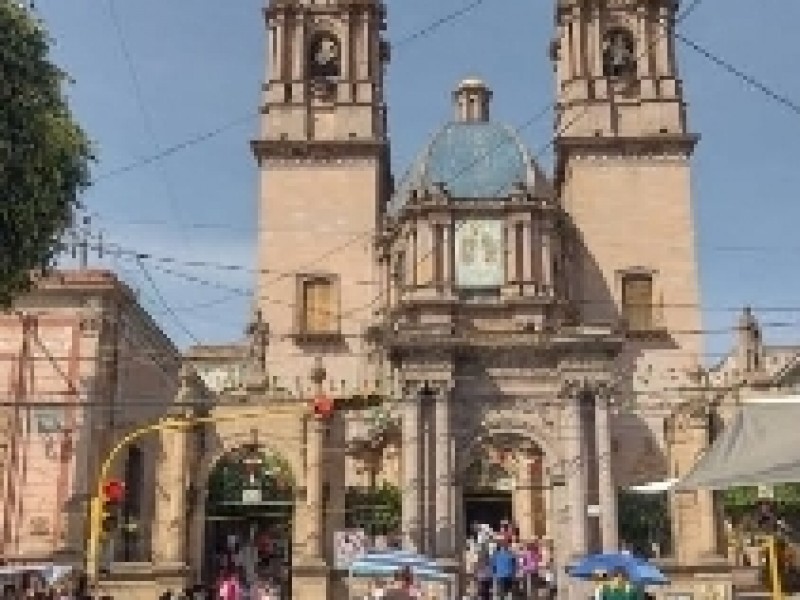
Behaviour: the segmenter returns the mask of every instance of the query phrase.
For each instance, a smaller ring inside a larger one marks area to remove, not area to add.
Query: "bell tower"
[[[374,233],[388,185],[389,159],[383,79],[389,56],[388,44],[382,40],[386,13],[382,0],[270,0],[265,11],[268,32],[266,81],[263,87],[260,136],[251,144],[259,167],[259,214],[257,304],[269,326],[270,338],[265,367],[270,384],[300,397],[315,393],[310,376],[317,358],[322,358],[334,394],[340,387],[359,388],[368,378],[362,363],[361,337],[368,326],[375,306],[369,303],[379,295],[373,251]]]
[[[617,321],[625,327],[632,342],[647,337],[648,348],[659,347],[676,349],[687,362],[701,351],[700,312],[690,180],[690,159],[698,137],[689,131],[674,45],[674,32],[679,0],[557,0],[556,35],[551,54],[555,65],[557,86],[556,149],[556,179],[561,197],[584,243],[580,282],[583,318],[588,321]]]

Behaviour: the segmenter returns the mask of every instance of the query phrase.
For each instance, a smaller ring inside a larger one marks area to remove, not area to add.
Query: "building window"
[[[325,275],[314,275],[312,276],[301,276],[299,283],[300,308],[299,328],[301,334],[310,335],[331,335],[339,332],[339,304],[337,280],[335,276]]]
[[[622,281],[622,315],[627,325],[629,331],[647,331],[652,330],[654,325],[653,312],[653,279],[651,274],[624,274]]]

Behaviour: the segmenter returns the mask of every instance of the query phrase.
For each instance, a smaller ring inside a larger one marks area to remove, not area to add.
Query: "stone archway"
[[[203,570],[205,580],[211,582],[222,569],[233,568],[238,569],[248,584],[258,581],[270,581],[281,590],[281,598],[291,598],[290,582],[294,510],[295,483],[289,464],[282,456],[257,444],[245,444],[223,453],[211,466],[207,480],[205,503],[203,545],[204,549]]]
[[[544,537],[550,533],[547,493],[548,481],[546,461],[547,457],[542,446],[526,434],[514,432],[489,432],[482,436],[472,445],[462,466],[460,478],[463,500],[464,529],[471,528],[477,522],[481,522],[496,527],[501,519],[512,521],[519,527],[520,537],[525,540]],[[483,517],[484,521],[476,521],[476,517]]]

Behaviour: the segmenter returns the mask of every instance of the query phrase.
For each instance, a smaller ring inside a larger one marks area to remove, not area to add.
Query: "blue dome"
[[[436,184],[444,184],[451,197],[458,199],[487,199],[507,197],[515,184],[532,184],[535,177],[532,173],[535,168],[527,150],[512,130],[500,124],[486,121],[451,122],[437,133],[409,170],[399,186],[392,204],[397,208],[405,204],[408,194],[415,189],[427,189]]]

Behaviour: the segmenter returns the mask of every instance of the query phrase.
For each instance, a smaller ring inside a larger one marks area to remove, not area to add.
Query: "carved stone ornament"
[[[571,378],[564,380],[558,394],[559,399],[570,399],[582,394],[590,394],[602,400],[609,400],[613,397],[614,389],[614,384],[606,377],[590,376],[586,376],[581,378]]]

